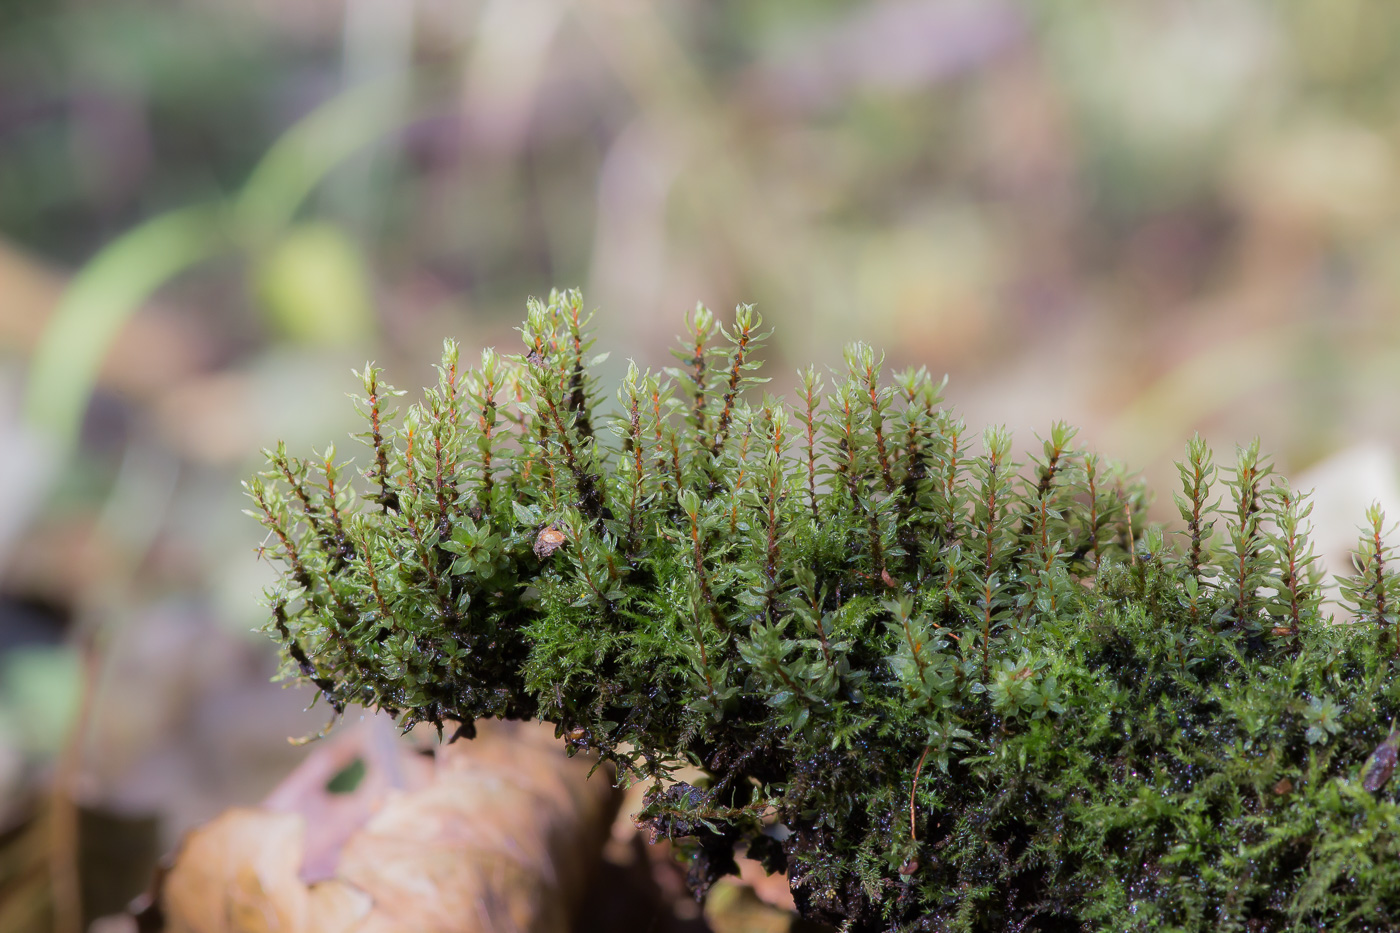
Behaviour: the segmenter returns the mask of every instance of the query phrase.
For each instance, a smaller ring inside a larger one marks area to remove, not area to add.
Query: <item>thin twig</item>
[[[911,834],[911,841],[917,846],[917,840],[915,822],[915,798],[922,767],[931,748],[931,744],[925,746],[917,765],[911,788],[909,807],[909,811]]]

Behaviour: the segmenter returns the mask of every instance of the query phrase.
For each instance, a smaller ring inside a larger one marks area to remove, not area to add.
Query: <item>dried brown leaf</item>
[[[425,756],[400,744],[387,760],[368,730],[355,744],[333,745],[311,758],[268,800],[273,807],[231,810],[188,837],[164,884],[162,900],[170,933],[467,933],[564,931],[601,848],[618,801],[605,774],[586,780],[591,761],[566,758],[548,729],[524,724],[492,724],[476,739],[438,749],[430,773],[424,774]],[[327,800],[326,779],[359,749],[366,764],[366,779],[342,801]],[[340,820],[353,827],[317,828],[318,844],[308,847],[308,820]],[[398,774],[400,787],[385,779],[388,773]],[[307,858],[320,863],[308,873]]]

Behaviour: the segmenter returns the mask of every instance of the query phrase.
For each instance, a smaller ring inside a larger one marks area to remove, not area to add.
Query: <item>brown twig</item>
[[[917,764],[915,773],[911,787],[909,807],[909,811],[911,834],[911,841],[917,846],[916,823],[916,812],[915,808],[917,787],[923,766],[932,746],[930,744],[925,746]]]

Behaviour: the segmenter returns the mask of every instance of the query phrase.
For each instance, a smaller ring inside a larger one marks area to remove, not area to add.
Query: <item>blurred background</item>
[[[1080,425],[1084,442],[1142,471],[1158,489],[1157,516],[1171,517],[1172,460],[1194,430],[1215,443],[1221,462],[1256,434],[1294,480],[1318,487],[1321,543],[1342,551],[1366,501],[1398,502],[1392,453],[1400,428],[1400,7],[1389,0],[532,0],[8,0],[0,5],[0,854],[0,929],[27,929],[44,897],[82,887],[88,917],[115,910],[144,885],[152,860],[198,820],[260,797],[306,753],[284,741],[325,725],[305,692],[268,683],[277,663],[262,634],[260,528],[243,515],[239,480],[260,466],[259,449],[283,438],[299,453],[334,442],[350,450],[352,369],[372,357],[410,390],[427,383],[443,337],[511,349],[526,296],[582,285],[613,375],[631,359],[660,368],[687,308],[753,302],[776,331],[767,352],[775,392],[788,392],[799,363],[837,364],[843,344],[860,338],[886,350],[888,363],[949,373],[948,397],[974,427],[1006,422],[1026,448],[1058,418]]]

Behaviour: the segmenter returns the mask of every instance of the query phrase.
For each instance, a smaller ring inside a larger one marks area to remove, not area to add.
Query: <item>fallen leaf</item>
[[[162,886],[161,897],[168,933],[549,933],[566,931],[608,832],[619,799],[605,772],[586,778],[593,763],[582,757],[568,759],[546,725],[520,723],[481,723],[478,738],[435,749],[432,760],[403,742],[386,749],[372,729],[311,756],[260,808],[232,809],[187,837]],[[335,795],[326,789],[333,777],[358,754],[366,776],[349,794]]]

